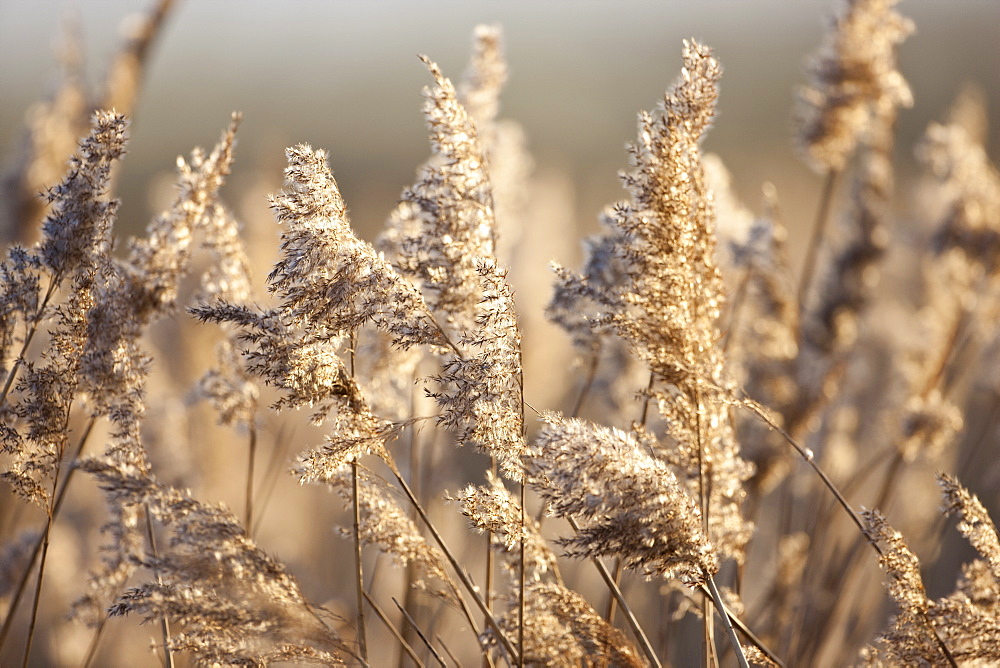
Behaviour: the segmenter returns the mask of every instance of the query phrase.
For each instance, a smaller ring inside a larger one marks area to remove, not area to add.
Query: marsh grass
[[[41,208],[9,206],[10,245],[0,271],[4,493],[0,587],[3,664],[328,665],[987,665],[1000,660],[1000,537],[985,505],[960,482],[995,458],[1000,174],[986,157],[975,97],[962,97],[950,119],[930,127],[916,154],[927,169],[922,242],[903,245],[893,210],[893,130],[898,110],[914,103],[894,51],[913,28],[889,0],[857,0],[845,4],[813,62],[795,122],[803,153],[824,180],[804,275],[792,280],[777,192],[767,186],[760,216],[734,199],[722,159],[702,153],[724,75],[709,46],[685,40],[680,75],[654,110],[641,113],[621,179],[627,199],[606,208],[579,271],[557,265],[546,315],[566,336],[543,341],[524,328],[503,237],[530,223],[528,158],[521,129],[497,115],[506,72],[499,28],[477,27],[470,66],[457,86],[426,56],[430,82],[423,95],[431,152],[373,242],[355,233],[326,152],[302,143],[286,151],[285,187],[268,201],[280,229],[279,255],[260,293],[241,225],[219,193],[233,162],[240,115],[236,113],[214,148],[178,160],[176,199],[136,240],[117,241],[113,172],[125,149],[142,59],[171,5],[163,2],[117,61],[105,100],[120,100],[119,111],[87,111],[73,78],[31,124],[30,150],[8,181],[22,198],[42,188],[28,174],[53,173]],[[66,171],[50,164],[63,136],[87,126]],[[972,547],[959,560],[933,484],[936,469],[947,515]],[[524,389],[531,373],[544,378],[555,405],[538,405]],[[538,367],[536,349],[557,363],[571,347],[579,364]]]

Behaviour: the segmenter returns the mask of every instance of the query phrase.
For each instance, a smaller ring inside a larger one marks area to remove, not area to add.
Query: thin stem
[[[410,441],[408,451],[410,455],[409,468],[411,479],[416,497],[421,499],[424,486],[422,480],[423,465],[422,460],[422,444],[418,437],[419,432],[416,428],[408,430]],[[412,586],[417,578],[417,565],[412,561],[407,564],[405,575],[405,585],[403,601],[404,609],[414,615],[417,611],[417,604],[416,589]],[[403,617],[401,624],[404,636],[412,639],[414,631],[410,628],[407,617]],[[409,416],[414,416],[416,412],[415,393],[411,391]],[[410,509],[410,519],[416,522],[417,517],[416,510]],[[401,653],[399,659],[399,668],[404,668],[403,654]],[[416,371],[412,380],[416,383]]]
[[[650,642],[616,583],[601,560],[596,557],[590,557],[605,583],[618,602],[622,612],[633,634],[650,664],[656,668],[662,668],[662,664],[654,651]],[[574,518],[567,516],[567,521],[576,532],[581,528]]]
[[[43,536],[43,543],[35,589],[33,598],[30,622],[27,639],[22,661],[22,668],[27,667],[37,618],[37,614],[49,542],[50,532],[53,520],[53,513],[51,507],[47,514],[47,518],[46,525]],[[59,469],[57,468],[54,478],[53,485],[53,495],[55,492],[55,487],[58,476]]]
[[[36,541],[9,607],[7,616],[0,631],[0,646],[4,645],[5,640],[12,626],[12,622],[24,592],[29,578],[46,536],[44,531]],[[54,519],[58,516],[68,489],[69,484],[76,470],[76,466],[71,466],[67,473],[57,494],[52,513]],[[73,456],[73,462],[79,458],[89,438],[96,423],[96,418],[91,418],[88,422],[78,443]]]
[[[46,307],[55,291],[61,281],[61,273],[57,273],[48,286],[41,305],[32,319],[20,351],[16,357],[6,379],[3,389],[0,393],[0,408],[5,406],[7,397],[19,370],[24,361],[29,347],[37,331]]]
[[[285,431],[283,426],[275,436],[271,454],[265,472],[265,476],[261,485],[261,494],[257,495],[257,510],[252,529],[251,535],[256,534],[259,529],[270,503],[275,488],[282,471],[281,462],[286,458],[289,447],[292,441],[291,437],[284,439]]]
[[[493,536],[493,531],[488,529],[485,534],[486,542],[485,586],[484,596],[486,607],[492,612],[493,603],[492,599],[494,584],[494,556],[492,548]],[[491,456],[491,472],[495,477],[498,471],[496,458]],[[489,663],[489,657],[488,652],[483,658],[482,664],[485,668]]]
[[[449,548],[402,476],[393,462],[387,461],[387,463],[423,522],[441,548],[453,569],[466,589],[472,596],[488,624],[507,653],[512,662],[517,662],[519,654],[514,648],[487,607],[479,592],[478,588],[469,578]],[[458,597],[459,601],[464,613],[475,631],[475,623],[463,597]]]
[[[368,661],[364,607],[364,592],[362,562],[362,550],[360,534],[360,501],[358,464],[356,460],[351,460],[352,482],[353,527],[354,541],[355,573],[358,626],[358,637],[359,649],[362,659]]]
[[[722,347],[723,354],[728,352],[729,346],[732,341],[743,312],[743,308],[749,288],[750,280],[753,274],[754,266],[750,265],[747,269],[742,272],[742,276],[734,293],[729,311],[729,322],[723,328],[725,340]]]
[[[789,435],[772,421],[760,407],[748,402],[747,407],[782,436],[801,455],[820,477],[823,482],[835,497],[840,505],[849,515],[869,544],[881,558],[885,554],[872,538],[865,526],[863,521],[825,472],[815,463],[812,452],[804,449]],[[954,658],[932,624],[925,614],[922,617],[931,634],[947,659],[950,665],[957,667]]]
[[[655,382],[655,372],[651,370],[648,382],[645,396],[644,396],[639,426],[645,426],[648,419],[648,408],[650,395]]]
[[[881,549],[869,537],[863,521],[837,487],[825,472],[815,461],[813,452],[799,445],[797,441],[771,419],[761,407],[752,402],[744,402],[743,406],[756,415],[772,429],[781,435],[803,458],[819,477],[857,527],[880,556],[882,555]]]
[[[43,545],[39,564],[38,575],[33,599],[31,616],[25,649],[22,662],[22,668],[26,668],[28,661],[37,619],[37,615],[51,531],[55,516],[55,504],[58,496],[60,475],[62,470],[62,465],[65,449],[66,441],[62,440],[59,445],[58,453],[55,464],[55,468],[52,478],[52,489],[47,510],[46,525],[43,536]],[[67,407],[63,420],[63,426],[60,433],[67,434],[69,427],[70,411]]]
[[[523,480],[520,484],[520,507],[519,566],[519,603],[518,614],[519,618],[518,641],[519,654],[518,659],[518,667],[523,668],[525,652],[524,630],[525,618],[525,568],[525,486]]]
[[[164,650],[165,654],[164,661],[165,668],[174,668],[174,663],[172,653],[170,649],[170,639],[171,635],[168,618],[165,615],[161,617],[161,631],[164,641]],[[150,513],[147,505],[145,511],[147,536],[154,559],[154,565],[158,559],[158,551]],[[162,585],[162,580],[158,566],[153,566],[154,576],[158,584]]]
[[[743,634],[746,639],[757,648],[770,660],[780,668],[784,668],[784,664],[773,651],[768,648],[731,610],[723,604],[723,607],[730,623]],[[712,597],[711,590],[702,582],[699,587],[703,594],[707,597]]]
[[[462,664],[459,660],[440,636],[436,634],[435,639],[436,641],[442,648],[448,656],[453,662],[456,666],[460,666]]]
[[[95,659],[108,617],[104,615],[99,622],[90,643],[85,659],[82,664],[82,668],[90,668],[94,659]]]
[[[647,384],[646,393],[643,401],[639,424],[641,427],[645,427],[648,417],[649,398],[655,383],[656,374],[651,370]],[[618,600],[613,594],[609,598],[606,613],[606,619],[608,623],[613,624],[613,620],[616,613],[616,608]],[[621,558],[616,558],[615,563],[613,580],[616,587],[620,587],[623,570],[623,563]]]
[[[258,437],[256,425],[252,420],[249,429],[247,476],[245,494],[245,510],[244,525],[252,538],[253,532],[253,494],[255,471],[255,461]]]
[[[520,497],[519,501],[520,505],[519,568],[519,596],[518,653],[517,662],[518,668],[524,668],[525,642],[524,643],[526,586],[525,541],[526,532],[525,526],[526,487],[522,476],[519,486]],[[518,350],[518,387],[520,400],[519,405],[520,436],[523,442],[526,435],[524,388],[523,361],[522,352],[519,345]]]
[[[570,416],[577,417],[582,408],[587,396],[591,389],[596,376],[596,372],[599,364],[600,348],[600,344],[598,344],[598,349],[593,352],[589,363],[586,377],[572,409]]]
[[[702,528],[705,536],[709,536],[710,507],[709,498],[709,486],[708,473],[706,469],[707,459],[705,455],[702,434],[701,414],[702,406],[700,388],[696,385],[694,389],[695,397],[695,420],[698,468],[699,502],[701,512]],[[715,650],[714,615],[712,615],[710,603],[707,599],[703,601],[704,665],[709,668],[718,663]]]
[[[447,668],[446,664],[443,658],[432,645],[421,629],[394,596],[392,599],[394,603],[407,620],[410,625],[418,635],[433,656],[443,668]]]
[[[416,654],[412,647],[406,641],[398,629],[391,622],[385,613],[373,598],[366,592],[362,588],[362,593],[364,598],[380,620],[393,635],[403,650],[415,664],[419,668],[423,668],[424,664]]]
[[[717,587],[712,576],[706,573],[707,584],[713,601],[728,635],[738,662],[741,668],[749,668],[749,665],[738,640]]]
[[[617,600],[614,596],[609,594],[608,604],[606,609],[605,618],[609,624],[614,624],[614,618],[617,611]],[[623,562],[620,557],[616,557],[614,563],[614,568],[613,579],[616,585],[620,587],[623,570]]]
[[[797,298],[800,315],[804,310],[805,301],[808,297],[808,293],[815,276],[818,253],[825,236],[825,231],[831,207],[832,197],[840,170],[829,169],[826,175],[815,222],[812,229],[804,266],[799,282]]]

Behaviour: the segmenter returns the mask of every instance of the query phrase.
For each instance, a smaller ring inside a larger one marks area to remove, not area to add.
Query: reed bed
[[[72,77],[30,119],[26,152],[7,178],[5,233],[11,241],[0,269],[3,505],[0,514],[0,661],[5,665],[366,665],[617,666],[994,665],[1000,662],[1000,537],[988,509],[996,509],[997,357],[1000,274],[1000,173],[986,156],[982,101],[969,91],[914,149],[923,169],[919,220],[902,220],[894,204],[894,128],[899,110],[915,102],[894,54],[913,27],[890,0],[853,0],[843,5],[810,63],[793,121],[804,159],[824,181],[803,272],[791,268],[778,192],[765,184],[758,214],[736,200],[722,159],[702,152],[725,77],[710,47],[691,39],[680,45],[681,73],[654,110],[640,113],[620,177],[626,197],[605,209],[579,268],[534,266],[516,284],[549,295],[544,315],[562,334],[538,336],[539,313],[523,313],[510,269],[517,248],[505,242],[529,224],[530,161],[520,127],[498,114],[507,73],[499,27],[477,27],[468,70],[454,84],[428,56],[424,109],[431,152],[373,240],[358,236],[332,172],[337,157],[303,143],[286,150],[285,187],[268,201],[281,238],[269,271],[220,192],[235,157],[240,115],[235,113],[215,146],[178,159],[174,202],[136,239],[118,238],[115,182],[146,55],[172,3],[161,2],[119,54],[103,96],[90,99]]]

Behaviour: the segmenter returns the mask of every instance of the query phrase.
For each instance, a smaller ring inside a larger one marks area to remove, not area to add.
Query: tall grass
[[[470,65],[458,87],[428,57],[424,112],[432,150],[373,242],[357,236],[325,151],[302,144],[286,150],[285,188],[269,200],[281,244],[262,293],[240,223],[219,194],[234,159],[239,113],[213,148],[178,160],[176,198],[139,239],[117,242],[113,171],[124,152],[142,59],[171,3],[162,3],[124,54],[105,100],[121,101],[117,112],[54,104],[38,108],[30,150],[9,181],[20,199],[39,188],[32,175],[57,172],[38,208],[9,197],[9,247],[0,274],[4,505],[0,514],[3,665],[393,665],[987,665],[1000,661],[1000,537],[985,505],[961,483],[995,460],[1000,174],[986,157],[977,99],[967,94],[944,123],[931,125],[916,152],[927,172],[920,194],[926,217],[903,230],[893,211],[893,130],[899,109],[914,102],[894,54],[912,28],[888,0],[857,0],[845,4],[812,62],[795,120],[803,155],[824,180],[804,273],[792,277],[777,192],[766,187],[763,213],[753,214],[733,196],[723,162],[700,148],[713,123],[723,70],[709,46],[685,40],[680,75],[655,110],[641,113],[621,179],[627,198],[601,213],[602,233],[587,241],[583,266],[517,278],[531,292],[555,280],[545,315],[566,333],[558,341],[535,337],[517,303],[504,237],[528,222],[529,160],[518,125],[497,117],[506,74],[499,28],[477,27]],[[52,166],[53,147],[89,115],[89,125],[65,171]],[[530,374],[543,379],[553,403],[542,406],[525,390]],[[948,515],[972,548],[958,549]]]

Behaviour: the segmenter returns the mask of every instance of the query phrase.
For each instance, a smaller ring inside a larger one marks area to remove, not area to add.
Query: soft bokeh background
[[[304,141],[327,149],[357,226],[372,235],[427,152],[419,91],[430,79],[414,55],[428,53],[456,80],[465,68],[473,25],[483,22],[503,24],[511,73],[501,113],[524,124],[539,173],[560,169],[570,175],[579,225],[591,227],[601,206],[622,197],[615,173],[626,163],[622,145],[633,135],[636,111],[654,106],[679,69],[681,39],[693,36],[714,47],[725,68],[718,123],[706,142],[734,172],[736,192],[756,208],[762,181],[776,183],[795,244],[812,215],[820,180],[796,158],[789,124],[794,89],[803,83],[803,59],[818,45],[833,5],[829,0],[714,0],[699,2],[376,2],[215,0],[178,3],[154,51],[135,115],[130,151],[122,171],[123,222],[139,228],[153,212],[156,175],[170,172],[176,155],[213,142],[233,109],[245,112],[231,188],[279,188],[284,146]],[[917,31],[900,49],[901,69],[913,87],[917,105],[901,114],[898,141],[903,176],[913,174],[912,147],[929,121],[940,119],[962,85],[971,81],[985,89],[990,110],[1000,109],[1000,50],[994,40],[1000,25],[1000,4],[994,0],[910,0],[899,8],[917,23]],[[69,17],[82,27],[89,79],[96,87],[116,46],[122,18],[153,4],[136,0],[0,0],[0,155],[11,155],[26,109],[51,89],[56,73],[54,53],[61,24]],[[1000,146],[994,132],[991,155]]]

